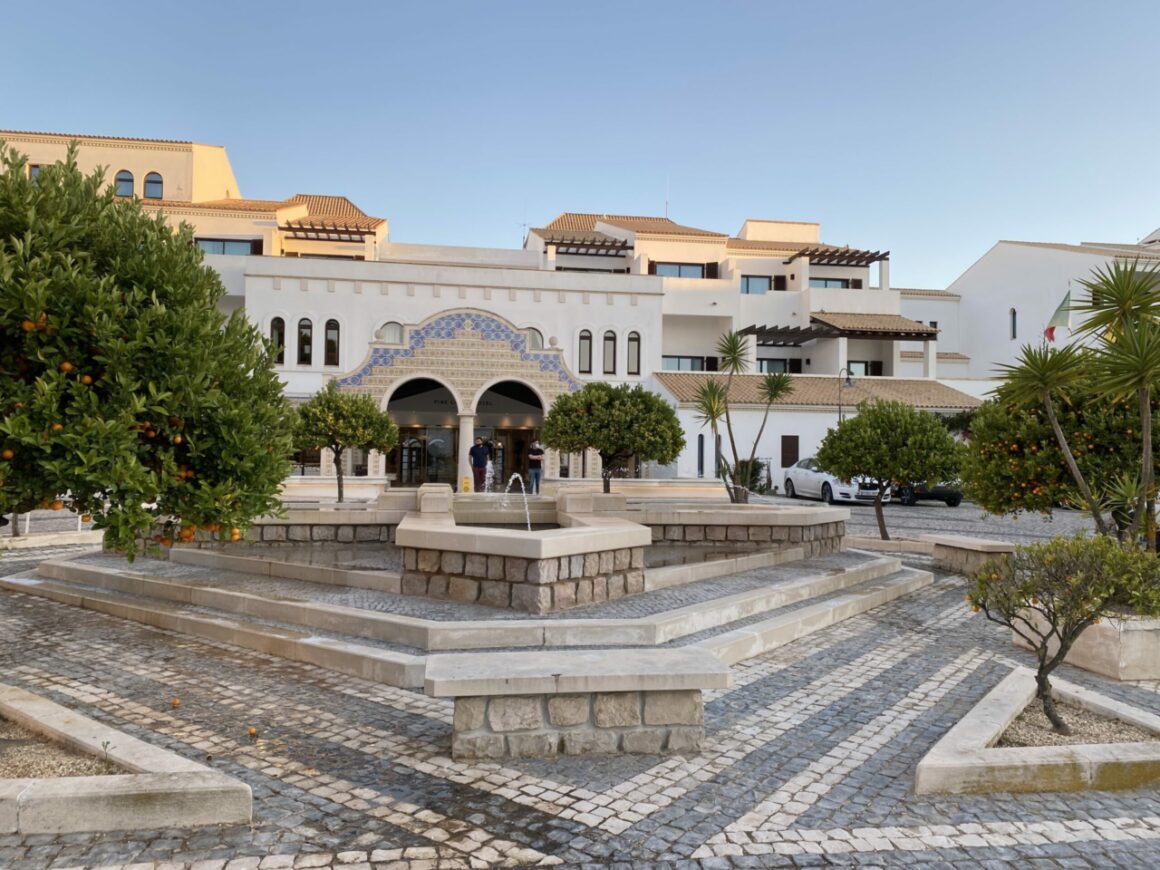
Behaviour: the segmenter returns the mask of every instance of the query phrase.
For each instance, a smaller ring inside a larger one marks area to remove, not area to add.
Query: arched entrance
[[[493,476],[498,488],[506,486],[512,474],[518,473],[526,482],[528,478],[527,455],[533,441],[538,438],[544,415],[543,403],[537,392],[525,383],[513,380],[505,380],[492,385],[479,396],[476,402],[474,422],[474,432],[477,437],[483,437],[492,447]]]
[[[386,458],[386,472],[393,485],[414,486],[429,482],[454,483],[456,479],[458,448],[458,403],[448,387],[431,378],[416,378],[400,385],[391,395],[386,410],[399,428],[399,443]]]

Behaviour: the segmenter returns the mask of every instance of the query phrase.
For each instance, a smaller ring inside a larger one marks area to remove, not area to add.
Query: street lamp
[[[848,367],[842,367],[837,375],[838,381],[838,419],[839,425],[843,420],[842,390],[853,387],[852,373]],[[845,379],[841,378],[845,373]]]

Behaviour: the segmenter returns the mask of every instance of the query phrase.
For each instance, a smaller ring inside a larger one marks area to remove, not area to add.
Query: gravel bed
[[[42,778],[117,774],[122,772],[115,765],[102,759],[82,754],[47,739],[7,720],[0,718],[0,779],[15,778]]]
[[[1073,704],[1056,701],[1057,711],[1073,732],[1068,735],[1056,733],[1051,726],[1038,699],[1034,700],[1012,723],[996,745],[1008,747],[1053,746],[1089,744],[1150,742],[1160,740],[1160,736],[1137,726],[1116,719],[1108,718]]]

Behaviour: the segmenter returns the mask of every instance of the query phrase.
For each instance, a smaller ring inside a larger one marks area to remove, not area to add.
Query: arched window
[[[627,340],[627,351],[628,355],[627,364],[627,375],[640,375],[640,334],[634,331],[629,333]]]
[[[1009,312],[1010,324],[1010,338],[1013,340],[1017,339],[1017,313],[1015,308],[1011,308]]]
[[[301,365],[310,365],[312,362],[312,350],[313,330],[312,323],[309,319],[303,318],[298,323],[297,346],[297,362]]]
[[[592,371],[592,336],[591,332],[587,330],[582,330],[579,337],[578,358],[578,369],[581,374],[590,374]]]
[[[603,338],[603,374],[616,374],[616,336],[614,332],[610,330],[604,333]]]
[[[144,183],[144,198],[151,199],[163,199],[163,180],[161,175],[156,172],[150,172],[145,176]]]
[[[387,322],[375,331],[374,336],[376,340],[389,344],[402,344],[403,338],[403,327],[401,323],[395,322]]]
[[[270,327],[270,338],[275,347],[275,360],[276,364],[283,364],[285,359],[285,323],[282,317],[276,317],[272,319]]]
[[[542,333],[538,330],[530,327],[527,331],[527,345],[529,350],[539,350],[543,349],[544,345]]]
[[[339,346],[340,328],[337,320],[331,319],[326,321],[324,337],[324,365],[331,366],[339,366]]]
[[[130,197],[134,195],[134,177],[131,171],[125,170],[120,170],[115,177],[115,194],[118,196]]]
[[[703,433],[698,435],[697,446],[697,475],[699,479],[704,477],[704,458],[705,437]]]

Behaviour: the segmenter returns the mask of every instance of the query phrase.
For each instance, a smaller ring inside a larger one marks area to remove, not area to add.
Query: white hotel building
[[[69,140],[78,139],[81,169],[104,167],[118,194],[135,196],[175,224],[187,221],[226,288],[225,309],[241,309],[281,348],[278,368],[290,397],[308,397],[333,378],[344,388],[371,393],[401,427],[401,444],[389,455],[351,455],[349,472],[376,486],[461,481],[466,473],[466,451],[477,434],[493,440],[501,475],[525,470],[526,452],[555,396],[594,380],[643,385],[670,400],[684,424],[688,444],[674,465],[638,469],[646,477],[711,478],[716,468],[711,433],[696,422],[692,395],[716,367],[715,345],[722,333],[736,329],[750,336],[752,373],[738,378],[731,398],[739,443],[751,445],[763,411],[755,400],[760,371],[791,373],[795,390],[775,407],[756,455],[772,463],[772,480],[780,484],[780,469],[811,453],[841,413],[872,397],[896,398],[946,414],[976,406],[977,399],[940,381],[941,369],[957,369],[973,334],[956,322],[951,347],[939,346],[953,316],[908,318],[910,306],[955,300],[936,291],[901,291],[889,287],[889,253],[825,245],[818,224],[749,219],[732,235],[658,217],[565,213],[528,233],[522,250],[392,243],[387,220],[366,215],[344,196],[295,195],[283,200],[243,199],[223,148],[182,142],[0,131],[0,139],[29,156],[33,168],[62,158]],[[598,477],[595,455],[548,455],[546,477]],[[325,457],[304,457],[307,467],[333,473]]]

